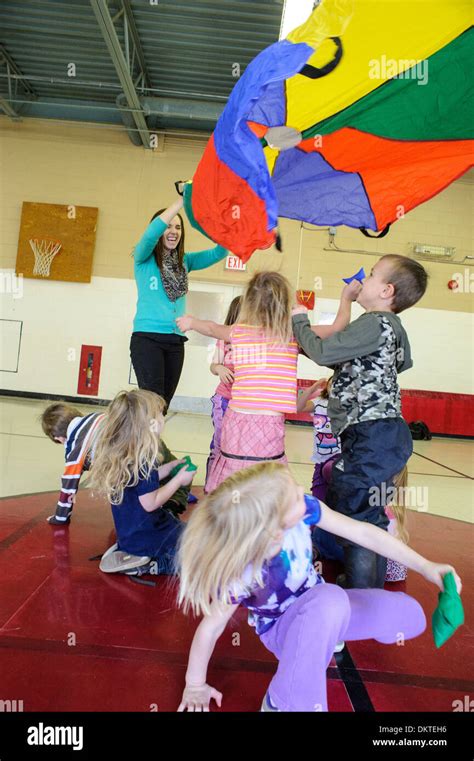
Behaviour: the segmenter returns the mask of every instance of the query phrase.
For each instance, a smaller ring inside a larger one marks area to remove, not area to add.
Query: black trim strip
[[[74,402],[72,403],[81,404],[105,406],[109,405],[112,400],[110,399],[103,399],[95,397],[87,397],[75,396],[52,394],[40,392],[33,392],[18,390],[0,389],[0,396],[45,400]]]
[[[390,223],[387,223],[383,230],[377,233],[370,234],[366,227],[359,227],[360,232],[362,232],[364,236],[373,239],[380,239],[385,237],[388,233],[390,229]]]
[[[247,461],[263,462],[267,461],[271,461],[280,459],[285,456],[285,452],[275,456],[269,457],[240,456],[239,455],[229,454],[221,450],[221,454],[225,457],[229,459],[233,459]]]
[[[474,692],[474,684],[468,680],[450,679],[443,677],[433,677],[365,670],[358,671],[347,666],[345,673],[345,686],[357,684],[362,675],[369,682],[430,689],[458,690],[465,695]],[[94,657],[132,661],[160,662],[179,665],[186,668],[189,653],[110,645],[77,643],[74,654],[80,657]],[[71,650],[64,641],[38,639],[0,634],[0,650],[39,651],[70,655]],[[264,661],[214,655],[212,665],[214,669],[227,671],[236,669],[242,671],[272,674],[276,671],[274,660]],[[340,672],[341,668],[328,667],[327,675],[328,681],[342,681]],[[341,660],[342,652],[334,657]]]
[[[0,388],[0,396],[43,400],[60,401],[64,401],[91,406],[106,406],[110,404],[113,399],[106,399],[94,397],[83,397],[63,395],[51,394],[40,392],[32,392],[19,390],[3,389]],[[452,434],[437,432],[431,432],[432,438],[446,438],[464,440],[474,440],[474,436],[459,434]],[[287,424],[313,428],[312,422],[294,420],[285,420],[286,425]],[[174,410],[172,414],[178,414],[180,410]],[[440,462],[435,464],[443,465]],[[191,414],[200,414],[198,413],[188,413]]]
[[[339,673],[346,689],[355,712],[376,712],[362,678],[354,663],[346,645],[343,651],[334,655]]]
[[[44,508],[35,516],[29,521],[25,523],[5,537],[0,543],[0,553],[15,543],[25,535],[30,532],[31,529],[39,523],[45,521],[49,514],[53,514],[55,510],[55,504],[53,503],[50,507]]]
[[[333,36],[329,38],[335,43],[336,47],[334,58],[322,67],[316,67],[310,64],[305,64],[298,73],[311,79],[319,79],[331,73],[339,64],[343,56],[343,48],[341,38]]]

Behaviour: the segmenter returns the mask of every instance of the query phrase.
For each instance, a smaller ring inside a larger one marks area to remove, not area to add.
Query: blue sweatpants
[[[393,485],[393,479],[405,466],[413,450],[411,432],[402,417],[361,422],[348,427],[341,435],[342,453],[334,465],[326,499],[328,506],[341,513],[357,520],[366,521],[385,530],[389,522],[385,512],[387,490]],[[344,550],[346,588],[364,588],[383,587],[386,569],[386,559],[373,552],[357,546],[346,540],[340,540]]]

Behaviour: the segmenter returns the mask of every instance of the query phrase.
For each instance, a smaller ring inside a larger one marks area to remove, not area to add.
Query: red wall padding
[[[405,420],[409,423],[420,420],[426,424],[432,433],[467,436],[474,436],[474,395],[417,390],[402,390],[402,414]],[[286,419],[311,422],[312,418],[307,412],[295,415],[286,415]],[[314,380],[298,379],[298,388],[304,388],[313,384]]]
[[[442,392],[415,390],[402,390],[402,415],[408,423],[418,420],[421,420],[426,423],[431,432],[442,434],[453,434],[467,436],[474,436],[474,396],[467,394],[454,394]]]

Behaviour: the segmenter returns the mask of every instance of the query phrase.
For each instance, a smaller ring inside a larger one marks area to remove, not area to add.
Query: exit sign
[[[238,256],[230,255],[226,257],[225,268],[229,270],[235,270],[246,271],[246,264],[244,264]]]

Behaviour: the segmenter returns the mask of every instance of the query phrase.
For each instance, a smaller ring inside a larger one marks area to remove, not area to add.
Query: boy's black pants
[[[413,450],[411,433],[405,421],[401,417],[362,422],[349,426],[341,435],[342,450],[340,458],[335,462],[326,500],[331,508],[349,517],[387,529],[388,519],[385,514],[387,491],[393,484],[393,479],[405,466]],[[386,570],[386,558],[344,539],[339,539],[344,548],[346,588],[383,588]]]

